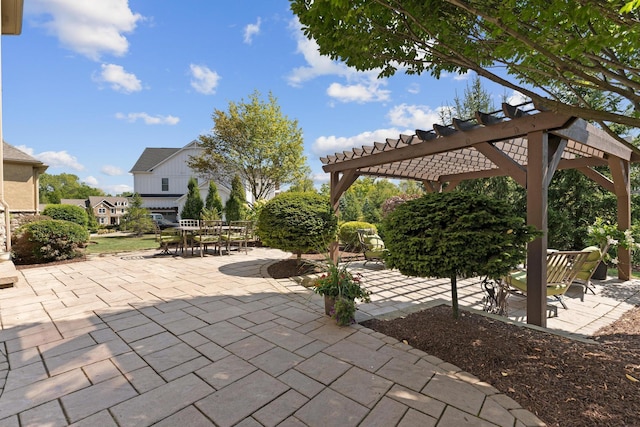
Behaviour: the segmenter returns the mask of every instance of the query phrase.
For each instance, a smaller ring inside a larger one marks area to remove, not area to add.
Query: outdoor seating
[[[566,310],[568,308],[563,300],[563,297],[580,272],[584,264],[592,252],[582,251],[555,251],[547,254],[547,264],[546,293],[547,297],[555,297]],[[512,288],[522,293],[527,294],[527,274],[526,270],[515,270],[502,279]]]
[[[179,222],[179,229],[181,230],[183,238],[183,250],[191,246],[193,256],[194,242],[193,238],[195,234],[199,231],[200,227],[199,220],[193,219],[181,219]]]
[[[245,254],[248,253],[248,234],[249,232],[253,233],[253,223],[250,221],[231,221],[228,226],[228,231],[225,237],[227,249],[227,253],[230,254],[230,247],[233,245],[237,245],[239,252],[242,247],[244,247]]]
[[[193,236],[193,245],[200,247],[200,256],[203,257],[209,246],[213,246],[215,254],[217,248],[218,255],[222,255],[223,231],[223,221],[219,220],[204,220],[200,222],[200,228]]]
[[[169,228],[162,230],[157,229],[156,239],[159,243],[162,250],[161,254],[170,254],[170,247],[175,245],[176,249],[176,254],[178,249],[182,247],[183,243],[183,239],[182,234],[179,229],[173,228]]]
[[[374,229],[358,229],[357,232],[361,249],[365,258],[364,266],[369,261],[384,263],[384,256],[387,250],[382,239]]]
[[[606,254],[608,249],[608,245],[602,249],[596,246],[590,246],[582,250],[585,252],[589,252],[589,255],[576,276],[574,283],[575,284],[583,286],[583,296],[587,291],[591,291],[595,296],[595,292],[591,280],[598,266]]]

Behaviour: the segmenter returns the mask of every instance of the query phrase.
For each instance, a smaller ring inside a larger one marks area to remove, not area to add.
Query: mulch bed
[[[509,324],[480,315],[462,311],[459,319],[453,319],[451,307],[440,306],[392,320],[372,320],[362,323],[367,327],[406,342],[412,346],[453,364],[487,382],[515,400],[550,426],[640,426],[640,383],[634,380],[640,380],[640,307],[635,307],[611,325],[599,331],[592,337],[598,343],[586,343],[523,327]],[[282,278],[300,274],[295,263],[292,269],[290,260],[284,260],[271,266],[268,271]]]

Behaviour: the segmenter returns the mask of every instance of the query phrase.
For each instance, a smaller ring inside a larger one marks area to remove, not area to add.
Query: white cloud
[[[131,33],[136,27],[137,22],[144,19],[141,15],[131,11],[127,0],[111,0],[89,1],[67,0],[30,0],[25,3],[25,13],[36,15],[48,15],[44,20],[36,24],[45,28],[48,32],[56,37],[64,47],[97,61],[102,55],[107,54],[119,56],[126,54],[129,48],[129,43],[124,34]]]
[[[146,113],[142,112],[136,113],[130,113],[126,114],[122,113],[116,113],[115,117],[118,119],[127,121],[131,123],[141,120],[148,125],[176,125],[180,120],[179,118],[171,115],[167,116],[152,116]]]
[[[430,107],[423,105],[415,105],[401,104],[394,107],[389,111],[388,116],[392,125],[405,128],[428,130],[432,128],[434,123],[440,123],[440,115],[438,114],[438,110],[433,111]]]
[[[95,177],[91,176],[86,176],[82,181],[86,184],[93,187],[97,187],[99,183],[97,179]]]
[[[116,176],[123,175],[124,173],[125,172],[121,169],[115,166],[109,165],[105,165],[100,170],[102,174],[110,176]]]
[[[457,81],[462,81],[467,80],[471,77],[472,73],[471,71],[466,71],[466,72],[459,74],[455,74],[454,76],[454,80]]]
[[[389,128],[387,129],[380,129],[373,131],[367,131],[351,137],[339,137],[335,136],[321,137],[315,140],[311,150],[318,155],[325,155],[340,152],[365,145],[371,146],[375,142],[385,142],[387,138],[398,138],[401,133],[407,134],[413,134],[413,131],[409,130],[402,131],[396,128]]]
[[[25,153],[32,156],[34,155],[34,150],[31,148],[24,145],[20,145],[16,146],[17,149],[24,152]]]
[[[524,103],[530,101],[530,98],[521,93],[517,91],[513,91],[513,93],[507,98],[506,102],[512,105],[519,105]]]
[[[408,92],[412,94],[416,94],[420,93],[420,86],[416,83],[412,83],[407,90]]]
[[[116,195],[121,194],[127,192],[133,192],[133,188],[129,185],[123,184],[116,184],[114,185],[105,185],[101,186],[101,189],[105,191],[107,194]]]
[[[98,75],[94,75],[93,80],[100,83],[108,83],[112,89],[119,92],[128,93],[137,92],[143,89],[140,81],[134,74],[126,72],[122,66],[111,64],[102,64],[101,66],[102,72]]]
[[[65,151],[60,151],[56,152],[52,151],[47,151],[37,154],[32,154],[34,157],[53,168],[67,168],[72,169],[77,171],[81,171],[86,168],[78,162],[76,157],[69,154]]]
[[[259,16],[255,24],[249,24],[245,27],[244,32],[244,43],[249,44],[251,44],[254,36],[260,34],[261,19]]]
[[[390,91],[380,89],[380,86],[383,85],[383,81],[375,81],[377,82],[372,82],[368,85],[359,84],[349,85],[344,85],[337,83],[332,83],[327,90],[327,94],[331,97],[342,102],[356,102],[360,103],[371,102],[385,101],[389,100],[390,95]]]
[[[215,94],[218,83],[221,77],[216,72],[211,70],[207,67],[202,65],[190,64],[190,69],[192,78],[191,81],[191,86],[198,92],[207,95]]]

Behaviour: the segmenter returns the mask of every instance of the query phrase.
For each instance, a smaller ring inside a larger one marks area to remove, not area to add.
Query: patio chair
[[[563,299],[565,294],[581,270],[586,260],[592,252],[582,251],[556,251],[547,254],[547,264],[546,293],[547,297],[555,297],[561,304],[563,308],[568,309]],[[515,270],[502,279],[512,288],[524,294],[527,294],[527,274],[526,270]]]
[[[178,249],[182,247],[183,241],[182,235],[179,229],[173,228],[168,228],[164,230],[159,230],[159,227],[156,239],[159,243],[162,250],[161,254],[170,254],[170,246],[176,246],[176,254]]]
[[[595,296],[595,291],[593,286],[591,280],[598,266],[607,252],[609,244],[605,246],[605,248],[600,248],[597,246],[590,246],[583,249],[584,252],[589,252],[589,255],[583,264],[574,281],[574,284],[583,287],[583,296],[587,291],[591,291]]]
[[[357,229],[358,238],[361,249],[365,258],[364,266],[369,261],[384,263],[384,256],[388,251],[385,246],[383,241],[374,229],[368,228],[370,229]]]
[[[200,228],[200,224],[199,220],[195,219],[180,219],[178,228],[182,231],[183,237],[183,250],[191,246],[192,252],[192,256],[194,251],[194,241],[193,237],[198,232]]]
[[[230,254],[230,248],[233,244],[238,246],[238,252],[243,246],[246,255],[248,252],[248,233],[252,230],[253,226],[252,221],[230,221],[228,228],[228,232],[225,237],[222,237],[226,240],[227,248],[227,253]]]
[[[215,254],[217,248],[218,254],[222,255],[223,231],[223,221],[219,220],[204,220],[200,222],[200,228],[197,233],[194,234],[193,239],[193,245],[200,247],[200,256],[203,257],[209,246],[213,246]]]

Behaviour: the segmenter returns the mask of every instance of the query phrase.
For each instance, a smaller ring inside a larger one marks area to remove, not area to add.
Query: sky
[[[243,102],[257,89],[265,102],[270,92],[275,96],[283,114],[296,121],[304,133],[305,155],[316,185],[329,181],[319,157],[424,129],[430,129],[439,119],[438,110],[452,103],[457,94],[461,98],[473,75],[446,74],[438,80],[427,75],[411,76],[401,74],[378,80],[376,71],[361,72],[318,54],[316,42],[306,39],[286,0],[183,1],[155,0],[24,0],[23,28],[20,36],[1,36],[3,139],[49,165],[47,174],[73,173],[83,182],[113,195],[133,190],[133,177],[129,172],[146,147],[182,147],[213,129],[213,109],[227,111],[229,102]],[[498,108],[504,97],[518,97],[488,81],[482,81]]]

